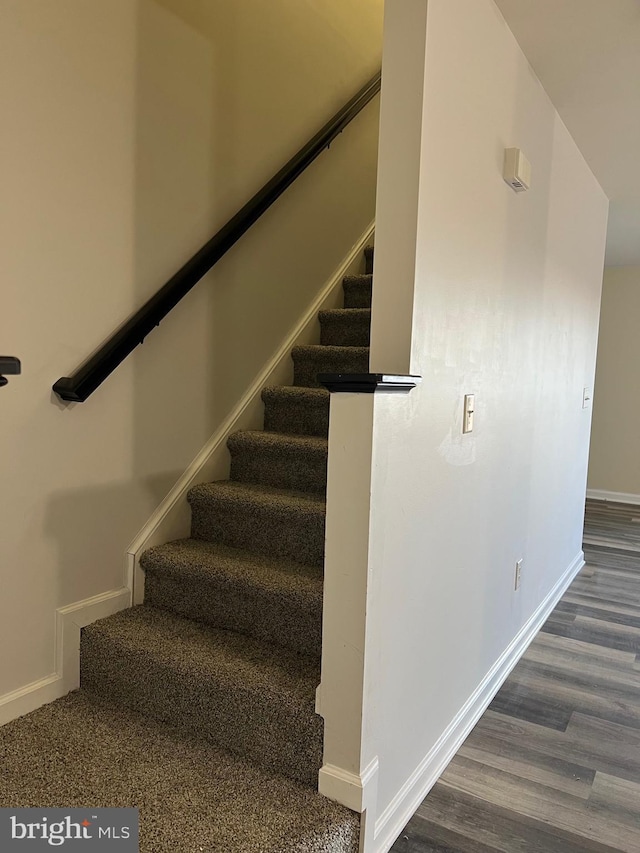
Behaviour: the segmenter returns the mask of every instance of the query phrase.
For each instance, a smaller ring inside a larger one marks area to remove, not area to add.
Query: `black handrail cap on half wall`
[[[415,375],[400,375],[367,373],[365,374],[318,374],[317,379],[318,383],[333,393],[347,392],[354,393],[399,392],[409,393],[423,378]]]

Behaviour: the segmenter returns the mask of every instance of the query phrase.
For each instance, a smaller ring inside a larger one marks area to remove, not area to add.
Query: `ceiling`
[[[606,265],[640,265],[640,0],[495,0],[540,80],[610,200],[610,210]]]

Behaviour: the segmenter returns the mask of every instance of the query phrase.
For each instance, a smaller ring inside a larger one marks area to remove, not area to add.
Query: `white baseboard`
[[[377,789],[377,782],[379,765],[377,757],[359,774],[351,773],[332,765],[324,764],[319,773],[319,792],[328,798],[340,803],[354,811],[360,813],[375,804],[375,796]]]
[[[144,574],[139,564],[140,555],[150,547],[190,535],[190,514],[186,496],[190,488],[198,484],[228,477],[230,461],[226,445],[228,438],[233,432],[244,429],[261,429],[263,414],[261,392],[266,385],[290,384],[292,377],[291,349],[296,345],[317,342],[317,312],[328,307],[336,307],[339,290],[343,278],[357,269],[362,260],[363,250],[372,238],[374,227],[373,222],[357,242],[299,321],[256,378],[235,407],[198,454],[131,543],[125,556],[127,584],[133,588],[134,604],[142,603],[144,591]]]
[[[445,769],[540,629],[574,578],[584,565],[584,553],[580,552],[498,660],[434,746],[421,762],[385,810],[376,821],[374,841],[364,853],[387,853],[406,824]]]
[[[373,848],[375,833],[375,823],[374,819],[376,806],[379,763],[376,756],[361,773],[357,774],[346,771],[336,766],[326,764],[320,769],[318,783],[319,793],[328,798],[343,805],[361,815],[359,849],[359,853],[366,853]]]
[[[65,695],[79,686],[80,662],[80,629],[96,620],[110,615],[131,605],[131,591],[125,587],[104,593],[58,609],[56,613],[54,657],[55,663],[55,672],[39,680],[0,697],[0,725],[3,725]]]
[[[593,489],[588,489],[586,495],[588,499],[610,502],[640,505],[640,495],[631,493],[614,492],[610,491]]]
[[[59,698],[64,695],[61,684],[61,677],[56,672],[0,697],[0,726],[5,724]]]

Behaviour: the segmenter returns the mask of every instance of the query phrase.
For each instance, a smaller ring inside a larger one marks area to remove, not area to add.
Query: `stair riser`
[[[369,356],[367,351],[363,353],[359,350],[349,353],[347,349],[339,358],[333,357],[330,352],[324,352],[320,347],[311,354],[306,350],[299,353],[294,350],[292,354],[294,365],[294,384],[298,386],[318,387],[317,375],[321,373],[368,373]]]
[[[373,273],[374,259],[374,247],[367,247],[364,252],[365,258],[365,273],[369,275]]]
[[[309,785],[315,784],[322,757],[322,720],[314,714],[313,700],[305,706],[292,708],[271,696],[268,690],[253,689],[237,680],[233,682],[208,678],[194,680],[191,673],[163,665],[143,654],[112,644],[99,633],[84,631],[81,644],[81,686],[89,693],[169,724],[188,734],[192,734]]]
[[[372,280],[370,276],[367,280],[361,277],[354,277],[350,278],[346,278],[343,283],[344,297],[344,308],[349,309],[359,308],[362,309],[371,309],[372,299]]]
[[[263,448],[257,449],[248,447],[241,450],[232,450],[231,479],[240,482],[254,483],[277,488],[324,493],[326,489],[327,452],[297,452],[279,453],[272,449]]]
[[[357,319],[346,316],[339,320],[323,321],[321,317],[321,344],[331,346],[362,347],[368,347],[370,340],[370,319]]]
[[[296,401],[268,398],[263,398],[265,403],[264,426],[265,430],[286,434],[327,437],[328,433],[329,409],[329,400],[327,396],[326,400],[311,404]]]
[[[282,594],[253,588],[248,585],[216,583],[206,576],[198,580],[196,588],[164,572],[147,571],[145,579],[145,604],[175,613],[180,616],[218,628],[237,632],[314,657],[321,655],[322,594],[301,596],[293,593],[285,599]]]
[[[190,497],[192,513],[192,537],[250,551],[270,557],[291,560],[310,565],[324,565],[324,536],[325,518],[324,513],[312,512],[305,514],[278,508],[271,511],[261,507],[255,509],[212,499]]]

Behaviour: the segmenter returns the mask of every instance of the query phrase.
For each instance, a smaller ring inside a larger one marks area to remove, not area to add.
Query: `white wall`
[[[638,424],[640,420],[640,384],[637,377],[640,364],[640,336],[638,332],[638,318],[640,314],[640,266],[610,267],[605,270],[603,288],[598,349],[588,484],[590,492],[607,493],[609,497],[640,502],[640,454],[638,450]]]
[[[366,583],[366,627],[352,655],[346,633],[325,642],[329,657],[323,671],[322,708],[330,708],[325,761],[361,778],[374,770],[376,842],[366,850],[386,850],[528,641],[562,587],[582,564],[581,541],[591,412],[582,408],[583,387],[593,382],[608,202],[491,0],[429,0],[426,12],[426,58],[410,54],[405,33],[425,25],[425,0],[388,0],[386,12],[371,366],[373,371],[421,374],[423,381],[410,395],[376,394],[370,424],[372,436],[371,509],[368,524],[339,525],[349,507],[340,503],[340,472],[330,467],[328,531],[345,539],[328,545],[327,583],[348,588],[355,573]],[[355,397],[334,395],[329,450],[348,457],[369,440],[362,432],[363,403]],[[346,756],[338,706],[326,698],[340,679],[365,682],[361,738]],[[533,166],[531,191],[517,196],[502,180],[503,152],[510,146],[522,147]],[[421,62],[424,93],[421,117],[398,122],[400,90],[392,82],[412,75],[416,86]],[[418,187],[416,203],[385,210],[398,182]],[[475,432],[462,436],[463,396],[475,393]],[[340,550],[353,555],[364,542],[368,559],[341,561]],[[514,592],[515,562],[524,559],[521,589]],[[350,405],[360,421],[358,435],[348,430]],[[366,463],[358,474],[366,484]],[[409,346],[402,330],[411,328]]]
[[[1,520],[0,559],[0,697],[52,673],[55,609],[123,585],[123,555],[132,537],[243,392],[373,217],[378,119],[373,103],[219,266],[85,404],[64,406],[50,392],[54,380],[68,374],[153,292],[378,69],[381,49],[382,0],[343,2],[237,0],[207,5],[195,0],[0,0],[0,109],[2,116],[0,298],[0,352],[20,356],[25,372],[1,392],[0,443]]]

